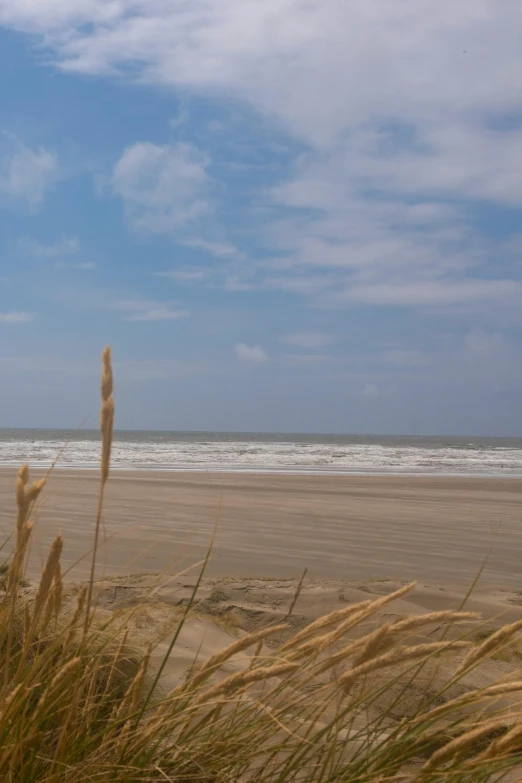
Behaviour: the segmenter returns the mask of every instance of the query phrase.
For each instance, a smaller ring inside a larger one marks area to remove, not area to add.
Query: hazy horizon
[[[300,430],[294,431],[256,430],[222,430],[213,428],[208,430],[194,429],[174,429],[121,428],[115,427],[114,434],[161,434],[184,435],[226,435],[274,437],[293,436],[303,437],[310,436],[314,437],[376,439],[374,438],[405,439],[429,439],[438,440],[445,439],[458,441],[464,439],[474,438],[482,440],[489,440],[518,441],[522,440],[522,435],[507,435],[499,434],[487,435],[480,433],[431,433],[427,432],[419,433],[389,432],[344,432],[336,431],[325,432]],[[6,432],[80,433],[99,436],[99,429],[95,428],[39,427],[16,427],[0,426],[0,436]]]

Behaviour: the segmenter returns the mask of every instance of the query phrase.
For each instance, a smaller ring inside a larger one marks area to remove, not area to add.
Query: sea
[[[264,472],[273,473],[378,474],[522,477],[522,438],[405,436],[322,435],[317,434],[207,432],[116,431],[113,437],[112,469],[133,470]],[[100,456],[100,436],[95,430],[0,429],[0,466],[15,466],[27,462],[32,467],[48,467],[55,463],[57,468],[94,469],[98,467]]]

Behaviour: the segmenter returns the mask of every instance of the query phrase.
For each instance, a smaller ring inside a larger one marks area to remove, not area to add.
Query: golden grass
[[[501,780],[504,773],[521,762],[522,713],[516,702],[522,689],[522,680],[490,682],[478,690],[464,686],[463,678],[513,643],[522,623],[515,623],[481,637],[476,614],[446,610],[398,620],[368,631],[365,623],[389,603],[411,591],[415,585],[406,585],[388,596],[351,605],[319,619],[274,648],[265,648],[264,641],[281,633],[287,625],[269,627],[241,638],[189,672],[185,682],[167,693],[161,691],[160,671],[150,672],[151,645],[144,651],[132,650],[126,613],[116,613],[109,619],[95,607],[95,577],[104,488],[109,476],[114,406],[110,349],[102,357],[101,423],[102,445],[100,492],[90,582],[79,591],[73,611],[64,609],[60,536],[53,543],[37,589],[29,601],[21,591],[25,561],[32,533],[32,513],[45,481],[30,484],[28,466],[21,467],[16,482],[17,513],[14,548],[0,588],[0,659],[2,670],[0,702],[0,780],[9,783],[131,783],[161,781],[213,783],[477,783]],[[442,665],[436,692],[427,689],[424,701],[399,720],[393,719],[393,704],[412,687],[422,687],[422,668]],[[435,623],[442,627],[439,637],[428,643],[407,642],[413,633]],[[222,667],[244,655],[244,668],[224,676]],[[193,607],[191,601],[179,620],[168,655]]]

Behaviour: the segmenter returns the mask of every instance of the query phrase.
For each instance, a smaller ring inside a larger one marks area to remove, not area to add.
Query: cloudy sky
[[[119,427],[127,428],[522,435],[522,15],[517,0],[79,0],[0,0],[0,426],[96,426],[98,355],[106,342],[114,347]]]

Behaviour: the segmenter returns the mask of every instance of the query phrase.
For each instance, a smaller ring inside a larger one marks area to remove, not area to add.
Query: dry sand
[[[194,564],[203,557],[217,522],[217,530],[208,576],[294,578],[307,566],[309,579],[351,580],[392,579],[418,580],[432,584],[467,585],[490,554],[480,583],[522,591],[522,479],[428,478],[358,476],[113,472],[107,488],[104,518],[107,538],[100,556],[106,574],[151,573],[163,572],[173,574]],[[59,470],[52,475],[40,506],[30,570],[36,575],[52,538],[59,531],[65,536],[64,562],[76,580],[86,577],[89,559],[85,557],[92,543],[98,483],[96,472]],[[14,514],[14,470],[0,470],[0,533],[4,539],[12,529]]]
[[[178,684],[195,659],[204,660],[239,636],[270,625],[286,623],[287,629],[274,637],[275,643],[280,643],[318,617],[353,604],[387,595],[402,587],[401,583],[390,580],[366,582],[352,582],[329,580],[304,580],[297,602],[293,605],[299,580],[225,578],[205,578],[199,587],[188,618],[169,661],[164,681],[168,689]],[[134,619],[132,638],[148,643],[153,635],[163,640],[155,652],[155,659],[160,660],[184,609],[193,598],[196,576],[170,578],[162,576],[134,575],[109,578],[97,584],[98,605],[104,611],[124,613],[127,618],[130,612]],[[374,617],[353,633],[357,636],[394,619],[421,614],[437,609],[458,609],[464,595],[457,590],[422,583],[405,596],[390,603]],[[466,610],[479,613],[484,620],[472,634],[498,628],[502,624],[518,621],[522,618],[522,600],[515,591],[503,590],[493,591],[478,587],[466,604]],[[520,670],[522,643],[517,639],[512,648],[505,650],[502,658],[489,661],[466,680],[469,687],[482,687],[489,682]],[[441,629],[436,623],[408,641],[425,642],[434,640]],[[230,673],[247,664],[243,654],[239,660],[233,660],[219,676]],[[463,629],[455,628],[454,632],[458,637]]]

